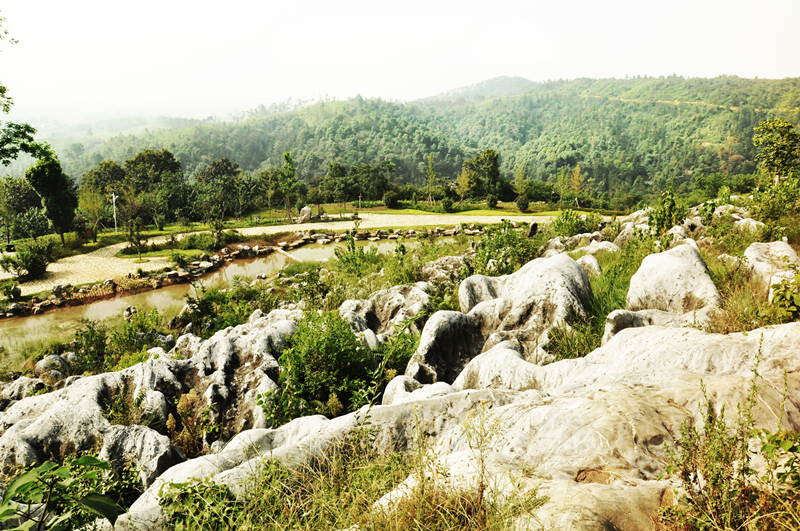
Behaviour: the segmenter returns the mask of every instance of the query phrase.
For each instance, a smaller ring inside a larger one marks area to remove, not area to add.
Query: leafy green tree
[[[47,152],[47,146],[35,142],[33,136],[37,131],[27,123],[0,122],[0,165],[7,165],[17,158],[20,152],[27,153],[35,158],[39,158]],[[13,104],[13,100],[8,93],[8,88],[0,82],[0,110],[4,114],[8,114]],[[6,21],[5,17],[0,17],[0,43],[7,41],[12,44],[17,43],[16,39],[8,38],[9,32],[4,26]]]
[[[428,163],[426,175],[427,179],[427,186],[428,196],[427,200],[429,207],[436,203],[433,198],[433,188],[435,184],[436,180],[436,174],[433,167],[433,162],[434,154],[429,152],[428,157]]]
[[[277,188],[283,196],[289,223],[292,220],[290,196],[297,185],[296,169],[292,158],[289,152],[283,153],[284,165],[275,172]]]
[[[201,197],[201,203],[205,220],[212,228],[215,234],[215,245],[219,246],[221,242],[221,235],[224,228],[225,217],[234,212],[237,199],[236,188],[236,177],[241,174],[240,166],[226,158],[222,158],[211,162],[204,170],[196,175]]]
[[[126,182],[126,170],[116,162],[112,160],[104,160],[99,163],[97,167],[84,174],[81,181],[81,189],[90,188],[107,195],[113,192],[119,193]]]
[[[49,222],[42,207],[32,207],[22,213],[17,215],[14,222],[14,233],[16,238],[31,238],[34,240],[49,233]]]
[[[777,179],[785,178],[800,167],[800,135],[793,129],[793,125],[788,121],[780,119],[771,119],[760,122],[754,129],[757,133],[753,138],[754,147],[760,147],[761,151],[756,157],[759,162],[759,166]]]
[[[455,181],[453,187],[456,194],[460,197],[460,201],[463,205],[464,200],[469,194],[471,187],[470,174],[466,171],[462,170],[462,171],[458,173]]]
[[[97,230],[103,218],[104,213],[107,207],[107,201],[104,195],[98,189],[91,187],[81,187],[79,195],[79,208],[88,218],[93,234],[93,241],[97,243]]]
[[[135,193],[142,193],[150,191],[154,186],[161,182],[165,176],[182,172],[181,164],[169,150],[165,149],[154,151],[146,148],[132,158],[125,161],[126,183],[131,187]]]
[[[41,199],[34,189],[30,185],[26,179],[6,176],[0,179],[0,224],[7,243],[10,243],[14,231],[14,227],[17,217],[32,208],[41,207]]]
[[[62,245],[65,245],[64,233],[70,230],[77,206],[78,200],[75,185],[71,178],[63,172],[55,153],[49,152],[45,157],[41,158],[25,172],[25,177],[31,186],[41,197],[45,212],[54,229],[60,236]]]
[[[127,228],[127,241],[129,245],[137,250],[138,256],[138,260],[141,261],[141,257],[142,249],[148,244],[148,239],[143,231],[144,225],[140,217],[133,217],[126,222]]]
[[[462,169],[462,173],[464,173],[469,184],[469,194],[473,197],[487,196],[490,195],[496,197],[498,192],[498,186],[500,178],[499,167],[499,155],[494,149],[488,149],[475,157],[464,161]]]

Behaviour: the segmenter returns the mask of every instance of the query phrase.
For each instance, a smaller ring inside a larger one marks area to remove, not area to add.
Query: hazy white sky
[[[327,94],[342,99],[356,95],[408,101],[502,75],[520,76],[537,81],[562,78],[678,75],[709,77],[726,74],[748,77],[776,78],[800,76],[800,0],[676,0],[669,2],[614,0],[533,0],[453,1],[261,0],[135,0],[3,0],[1,15],[18,45],[4,45],[0,58],[0,78],[15,98],[14,116],[29,119],[44,116],[66,120],[80,115],[110,113],[203,117],[240,111],[293,97],[308,99]]]

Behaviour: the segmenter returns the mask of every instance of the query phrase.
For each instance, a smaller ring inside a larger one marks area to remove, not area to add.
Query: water
[[[13,352],[22,344],[33,342],[43,344],[53,339],[71,340],[82,319],[88,319],[102,321],[120,319],[125,308],[132,305],[141,308],[157,308],[162,314],[170,316],[178,313],[185,303],[187,293],[194,293],[192,286],[186,282],[132,295],[118,296],[114,298],[80,306],[52,309],[40,315],[0,320],[0,344]],[[228,264],[202,279],[204,286],[230,285],[236,275],[253,278],[260,273],[268,274],[279,270],[292,260],[286,254],[275,252],[267,256],[238,260]],[[309,244],[289,253],[297,260],[324,260],[333,258],[336,246],[344,247],[343,243],[323,244]],[[358,247],[373,245],[381,252],[392,252],[395,247],[395,240],[383,240],[379,242],[356,241]]]

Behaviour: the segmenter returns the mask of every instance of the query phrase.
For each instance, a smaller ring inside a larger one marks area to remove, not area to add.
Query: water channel
[[[19,351],[20,345],[34,342],[43,344],[51,340],[71,340],[82,319],[101,320],[120,319],[125,308],[132,305],[141,308],[157,308],[162,314],[170,316],[176,314],[185,303],[187,293],[193,293],[194,288],[187,283],[166,286],[162,288],[137,294],[121,296],[85,305],[53,309],[40,315],[0,320],[0,344],[11,352]],[[254,277],[259,274],[268,274],[281,269],[292,260],[283,253],[275,252],[267,256],[238,260],[228,264],[202,279],[204,286],[229,285],[236,276]],[[344,244],[310,244],[289,252],[293,258],[300,261],[325,260],[333,257],[335,248]],[[358,247],[376,246],[381,253],[392,252],[395,247],[395,240],[385,240],[378,242],[356,241]]]

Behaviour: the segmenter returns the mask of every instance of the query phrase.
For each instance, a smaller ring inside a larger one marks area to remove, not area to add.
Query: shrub
[[[679,224],[686,218],[687,210],[685,206],[680,205],[676,202],[672,188],[670,188],[662,192],[658,204],[653,207],[649,217],[649,225],[656,236],[660,236],[672,227]]]
[[[208,289],[201,283],[194,284],[195,297],[187,294],[187,304],[190,310],[181,317],[183,324],[193,323],[194,333],[206,339],[220,330],[247,322],[251,314],[258,308],[266,313],[276,308],[279,302],[276,296],[271,293],[250,286],[250,280],[245,277],[235,276],[231,288],[225,291],[215,288]]]
[[[541,255],[541,246],[546,236],[546,232],[541,232],[532,240],[527,238],[522,234],[511,227],[507,221],[498,229],[491,229],[487,231],[478,243],[474,263],[474,273],[495,276],[512,273],[527,262]]]
[[[0,522],[22,519],[25,523],[14,529],[30,529],[53,530],[76,529],[91,523],[99,517],[108,520],[113,526],[120,511],[116,500],[108,495],[120,490],[124,483],[112,471],[109,463],[89,456],[70,459],[62,466],[49,461],[16,477],[9,485],[4,494],[0,508]]]
[[[22,281],[34,280],[40,278],[45,274],[47,265],[53,261],[54,249],[54,243],[50,238],[27,242],[19,246],[16,256],[4,255],[0,260],[0,266],[3,270],[14,274]]]
[[[344,411],[352,411],[369,402],[364,392],[375,379],[375,372],[379,367],[379,360],[360,339],[355,336],[348,323],[333,312],[319,314],[312,312],[305,317],[289,340],[290,346],[279,358],[279,363],[282,368],[279,381],[281,393],[273,399],[269,416],[274,428],[298,417],[315,414],[335,416]]]
[[[602,219],[599,215],[593,213],[583,214],[568,209],[564,209],[552,223],[552,228],[553,232],[556,236],[569,237],[582,233],[593,232],[597,230]]]
[[[443,212],[448,213],[453,212],[453,200],[449,197],[445,197],[441,200],[440,204]]]
[[[529,206],[529,201],[526,195],[521,195],[517,198],[516,203],[516,205],[519,211],[522,212],[528,211],[527,210]]]
[[[497,207],[498,201],[497,196],[491,194],[487,196],[486,203],[488,208],[493,209]]]
[[[398,208],[399,204],[399,197],[397,193],[391,190],[389,190],[384,193],[383,198],[383,202],[386,207],[390,209],[394,209]]]
[[[761,352],[759,348],[750,391],[744,403],[738,406],[738,420],[730,427],[726,421],[724,406],[718,414],[701,383],[705,403],[699,406],[706,411],[702,431],[684,421],[676,452],[667,447],[668,463],[667,474],[676,474],[680,480],[683,493],[675,506],[662,508],[660,512],[661,528],[669,531],[735,529],[757,529],[766,531],[796,529],[800,518],[800,471],[797,460],[800,455],[798,434],[780,431],[788,388],[784,372],[784,396],[776,433],[755,429],[752,411],[758,400],[758,364]],[[762,443],[759,454],[766,464],[766,470],[760,473],[751,468],[752,456],[756,453],[750,451],[751,439],[759,437]]]

